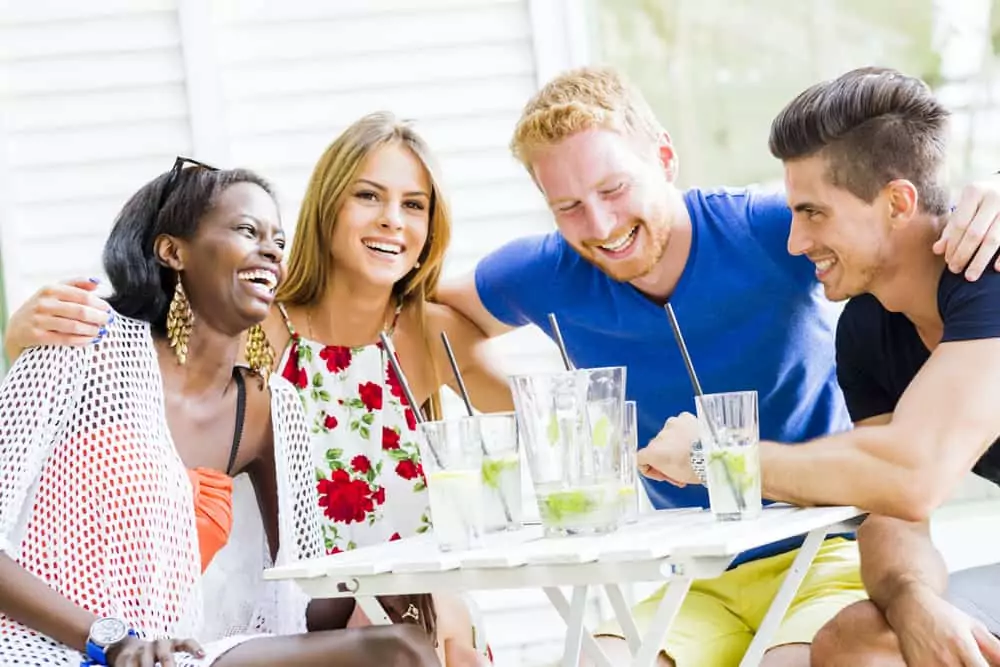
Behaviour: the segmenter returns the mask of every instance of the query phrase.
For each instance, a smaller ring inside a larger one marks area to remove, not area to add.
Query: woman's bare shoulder
[[[470,320],[456,310],[446,305],[427,301],[426,308],[426,313],[429,332],[438,337],[442,331],[447,332],[450,338],[460,337],[464,339],[473,340],[484,338],[483,332]]]

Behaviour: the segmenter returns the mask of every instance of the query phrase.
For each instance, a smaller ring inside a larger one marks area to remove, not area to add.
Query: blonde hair
[[[287,274],[277,293],[278,302],[311,307],[319,302],[331,277],[331,248],[334,228],[339,213],[364,160],[376,149],[396,143],[407,147],[423,164],[431,184],[428,235],[419,259],[419,267],[412,270],[394,286],[393,292],[403,309],[412,308],[419,323],[420,333],[430,355],[430,342],[427,333],[425,302],[436,294],[446,250],[450,241],[451,219],[448,203],[442,192],[438,168],[429,148],[408,122],[400,120],[391,112],[376,112],[364,116],[352,124],[326,149],[313,170],[300,210],[296,229],[287,261]],[[425,408],[435,418],[440,412],[439,398],[436,391]]]
[[[609,129],[657,145],[664,130],[640,91],[611,67],[587,67],[564,72],[549,82],[528,101],[517,124],[510,146],[512,153],[530,170],[531,153],[538,148],[554,144],[578,132],[597,127]]]

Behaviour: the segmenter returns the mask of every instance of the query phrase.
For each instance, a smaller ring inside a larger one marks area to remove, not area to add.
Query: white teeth
[[[273,272],[265,270],[251,270],[237,273],[237,277],[241,280],[253,282],[262,282],[272,292],[276,289],[278,282],[277,277]]]
[[[402,251],[402,246],[397,244],[372,241],[363,241],[364,245],[371,249],[392,254],[400,254]]]
[[[614,240],[599,246],[603,249],[614,252],[619,250],[626,246],[631,240],[639,226],[634,226],[628,233]]]
[[[835,258],[832,258],[814,262],[816,267],[818,271],[822,272],[826,272],[835,265],[837,261]]]

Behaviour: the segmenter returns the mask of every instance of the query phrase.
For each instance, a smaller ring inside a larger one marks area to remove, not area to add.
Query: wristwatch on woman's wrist
[[[113,617],[103,617],[94,622],[91,627],[86,647],[86,653],[91,662],[84,664],[97,665],[108,665],[107,651],[130,636],[137,636],[136,632],[127,625],[123,620]]]

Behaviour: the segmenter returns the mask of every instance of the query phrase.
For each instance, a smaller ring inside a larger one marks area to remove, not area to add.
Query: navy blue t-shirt
[[[931,354],[920,338],[915,326],[904,314],[887,311],[874,296],[867,294],[851,299],[846,306],[838,326],[836,346],[838,379],[843,391],[852,420],[857,422],[883,414],[891,414],[904,392]],[[944,325],[942,343],[1000,337],[1000,274],[991,268],[979,281],[971,282],[947,270],[943,271],[938,288],[938,309]],[[1000,486],[1000,438],[981,458],[972,471]]]
[[[758,391],[761,438],[781,442],[800,442],[850,428],[850,422],[836,378],[833,339],[841,306],[826,301],[810,260],[786,252],[791,216],[783,194],[731,189],[708,191],[693,189],[684,194],[694,233],[689,259],[670,299],[704,390],[710,393],[745,390]],[[626,395],[637,403],[639,448],[644,447],[658,433],[666,419],[684,411],[694,412],[693,391],[665,311],[629,284],[616,281],[581,256],[556,232],[515,240],[484,258],[476,269],[476,287],[482,303],[495,318],[512,326],[534,323],[551,336],[546,316],[556,313],[570,358],[577,367],[626,366]],[[681,489],[667,483],[643,479],[653,506],[660,508],[709,505],[705,488],[696,484]],[[802,541],[790,540],[743,556],[736,562],[793,548]]]

